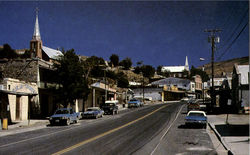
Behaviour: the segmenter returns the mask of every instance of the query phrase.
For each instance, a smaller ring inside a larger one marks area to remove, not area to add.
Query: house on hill
[[[169,72],[171,78],[172,77],[177,77],[179,78],[187,76],[185,75],[185,71],[189,71],[188,57],[186,55],[185,65],[183,66],[163,66],[162,68],[162,72]]]

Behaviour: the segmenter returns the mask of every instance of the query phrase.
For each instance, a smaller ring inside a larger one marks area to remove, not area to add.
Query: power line
[[[243,22],[245,17],[248,13],[248,10],[250,9],[247,8],[242,17],[238,25],[237,24],[237,28],[236,26],[233,32],[234,33],[231,33],[230,37],[226,40],[224,44],[218,49],[220,49],[224,48],[226,45],[231,39],[235,34],[237,30]]]
[[[248,21],[244,26],[239,33],[227,48],[216,60],[218,61],[219,60],[227,53],[225,52],[229,52],[228,51],[239,37],[242,33],[248,24]]]

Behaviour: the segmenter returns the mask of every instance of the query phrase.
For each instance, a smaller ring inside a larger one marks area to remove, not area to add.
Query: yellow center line
[[[136,122],[137,122],[149,116],[162,109],[166,107],[168,105],[164,105],[166,106],[163,106],[151,112],[146,115],[144,115],[144,116],[130,122],[121,126],[108,131],[91,138],[83,141],[79,143],[62,150],[51,155],[60,155],[64,153],[68,152],[81,146],[96,140],[107,135],[117,131],[130,125],[135,123]]]

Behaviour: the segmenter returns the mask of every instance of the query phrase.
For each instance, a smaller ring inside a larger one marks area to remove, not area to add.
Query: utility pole
[[[211,59],[212,75],[212,82],[211,97],[211,107],[213,108],[215,104],[215,97],[214,82],[214,57],[215,47],[215,43],[219,43],[220,40],[218,36],[217,38],[215,34],[216,32],[220,32],[223,30],[217,29],[212,29],[210,30],[206,29],[205,32],[210,32],[210,36],[208,38],[208,42],[211,43],[211,47],[212,51]]]

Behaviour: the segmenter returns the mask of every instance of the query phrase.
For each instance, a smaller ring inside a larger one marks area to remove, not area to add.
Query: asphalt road
[[[113,116],[107,116],[103,118],[95,120],[84,120],[77,124],[74,124],[70,126],[54,126],[39,130],[18,134],[6,136],[0,138],[0,154],[110,154],[176,154],[176,152],[182,152],[179,147],[192,145],[194,137],[187,136],[191,133],[195,136],[200,138],[200,141],[195,140],[193,145],[200,146],[204,146],[210,149],[204,151],[209,151],[213,150],[211,141],[206,133],[206,129],[192,129],[178,128],[184,116],[183,109],[183,104],[179,103],[172,103],[168,104],[163,104],[128,110],[124,113]],[[194,150],[190,149],[188,150],[192,152]],[[199,149],[198,153],[201,153]]]

